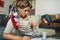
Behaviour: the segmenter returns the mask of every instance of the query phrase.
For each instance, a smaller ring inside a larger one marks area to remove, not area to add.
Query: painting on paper
[[[0,7],[2,7],[3,9],[4,5],[4,0],[0,0]]]

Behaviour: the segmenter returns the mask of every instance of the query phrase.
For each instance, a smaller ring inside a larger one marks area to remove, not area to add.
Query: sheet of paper
[[[60,39],[52,38],[47,38],[47,40],[60,40]],[[42,38],[33,38],[30,40],[42,40]]]
[[[47,40],[60,40],[60,39],[52,38],[47,38]]]
[[[33,38],[30,40],[42,40],[42,38]]]

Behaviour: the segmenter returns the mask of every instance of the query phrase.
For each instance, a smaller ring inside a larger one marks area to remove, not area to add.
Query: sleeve
[[[11,19],[9,19],[9,20],[6,27],[4,31],[4,33],[10,33],[13,29],[13,27]]]

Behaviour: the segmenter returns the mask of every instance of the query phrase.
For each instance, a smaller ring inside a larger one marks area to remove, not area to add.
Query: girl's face
[[[18,7],[18,12],[19,14],[18,13],[19,17],[23,17],[22,18],[26,17],[29,13],[30,7],[27,7],[23,9],[19,8]]]

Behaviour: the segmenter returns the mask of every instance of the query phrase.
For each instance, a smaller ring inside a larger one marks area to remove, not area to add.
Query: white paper
[[[42,38],[33,38],[30,40],[42,40]]]
[[[30,40],[42,40],[42,38],[33,38]],[[60,40],[60,39],[50,38],[45,39],[48,40]]]

